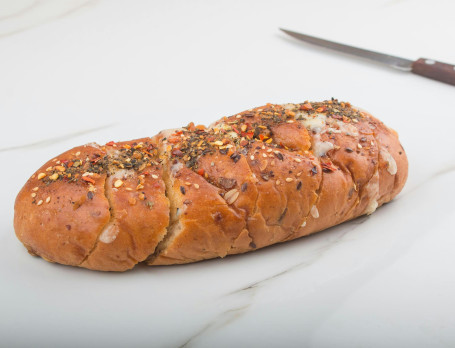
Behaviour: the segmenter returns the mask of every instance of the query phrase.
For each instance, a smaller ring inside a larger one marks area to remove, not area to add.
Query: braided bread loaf
[[[72,149],[49,161],[28,180],[16,199],[14,224],[17,236],[31,254],[40,256],[47,261],[105,271],[122,271],[130,269],[140,261],[152,265],[181,264],[246,252],[313,233],[365,214],[370,214],[379,206],[389,201],[401,191],[407,178],[407,158],[395,132],[370,115],[342,102],[333,99],[325,102],[278,105],[269,104],[221,119],[209,127],[189,125],[185,128],[164,131],[153,137],[124,142],[110,142],[103,146],[89,144]]]

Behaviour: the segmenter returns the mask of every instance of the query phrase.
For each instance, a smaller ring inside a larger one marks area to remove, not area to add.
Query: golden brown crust
[[[49,177],[47,169],[56,166],[56,161],[50,160],[33,175],[22,189],[16,198],[14,226],[17,236],[30,251],[50,261],[71,265],[79,265],[90,252],[96,242],[99,233],[109,221],[109,204],[104,194],[104,185],[106,178],[106,174],[102,174],[92,178],[94,191],[88,191],[87,184],[81,181],[70,184],[61,180],[50,183],[43,178],[37,179],[44,174]],[[75,157],[82,158],[90,153],[102,154],[99,150],[90,146],[82,146],[63,153],[60,158]]]
[[[245,252],[310,234],[365,214],[370,214],[379,206],[389,201],[400,192],[407,178],[407,158],[396,133],[369,114],[336,100],[326,102],[278,105],[269,104],[222,119],[208,128],[191,124],[184,128],[162,132],[154,137],[119,143],[110,142],[104,146],[91,145],[75,148],[48,162],[32,176],[17,197],[15,208],[15,229],[18,237],[32,254],[38,255],[49,261],[106,271],[124,271],[143,261],[151,265],[180,264]]]

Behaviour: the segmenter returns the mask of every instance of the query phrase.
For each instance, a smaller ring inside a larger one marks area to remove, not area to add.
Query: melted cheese
[[[373,176],[365,187],[365,192],[369,198],[369,202],[366,208],[365,209],[364,213],[368,215],[372,214],[376,209],[378,207],[378,203],[377,201],[379,197],[379,174],[377,168]]]
[[[359,134],[357,128],[353,125],[349,123],[345,123],[339,120],[336,120],[336,123],[340,131],[347,135],[352,136],[358,136]]]
[[[291,110],[296,109],[296,105],[291,103],[287,103],[289,104],[284,104],[282,105],[284,109],[289,110]]]
[[[308,114],[303,112],[301,113],[296,114],[296,118],[298,118],[302,115],[303,119],[299,121],[309,130],[314,132],[315,133],[321,133],[321,132],[326,125],[327,118],[325,114],[320,113],[312,115],[308,115]]]
[[[397,172],[397,165],[395,160],[391,154],[384,148],[381,148],[380,153],[380,154],[384,161],[386,161],[388,164],[387,171],[390,173],[388,174],[395,175]]]
[[[171,174],[175,177],[178,171],[183,168],[183,164],[180,162],[176,162],[178,163],[173,164],[170,169],[171,169]]]
[[[334,149],[334,144],[330,142],[326,141],[322,141],[320,140],[320,136],[321,135],[317,134],[313,136],[313,142],[312,146],[314,155],[317,157],[321,157],[326,155],[328,151]]]

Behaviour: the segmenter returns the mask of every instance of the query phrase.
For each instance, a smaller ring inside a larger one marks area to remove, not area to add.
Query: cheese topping
[[[381,148],[380,153],[380,154],[384,161],[386,161],[388,164],[387,170],[391,175],[395,175],[397,172],[397,165],[395,160],[391,154],[384,148]]]
[[[313,152],[316,157],[321,157],[326,155],[328,151],[334,149],[334,144],[330,142],[326,141],[321,141],[320,139],[320,135],[316,133],[313,137],[313,142],[312,146],[313,148]]]
[[[311,116],[304,112],[300,112],[296,114],[296,116],[297,120],[301,115],[302,119],[300,121],[306,128],[316,133],[320,133],[325,126],[326,124],[327,118],[325,114],[317,113],[319,114],[311,115]]]
[[[369,215],[373,213],[376,209],[378,207],[378,203],[377,201],[379,197],[379,174],[377,168],[373,176],[365,187],[366,193],[367,194],[369,198],[369,202],[364,212],[365,214]]]
[[[183,164],[180,162],[178,162],[174,164],[171,167],[171,174],[174,176],[176,176],[177,172],[181,169],[183,168]]]

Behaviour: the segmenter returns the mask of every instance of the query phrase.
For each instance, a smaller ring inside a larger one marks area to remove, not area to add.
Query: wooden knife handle
[[[412,72],[418,75],[442,82],[452,85],[455,85],[455,66],[450,64],[439,62],[431,59],[421,58],[412,64]]]

